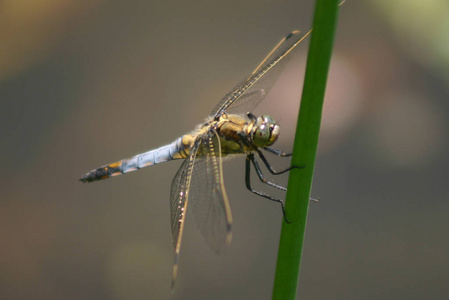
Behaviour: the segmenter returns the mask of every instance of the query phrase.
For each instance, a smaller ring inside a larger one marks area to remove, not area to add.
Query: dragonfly
[[[270,147],[278,138],[281,128],[270,115],[255,116],[251,112],[265,97],[274,84],[287,63],[287,58],[294,48],[310,34],[311,30],[305,34],[295,30],[281,40],[248,77],[236,86],[218,102],[205,122],[197,126],[193,131],[180,137],[168,145],[95,169],[85,174],[79,181],[88,182],[100,180],[135,171],[148,166],[173,160],[184,160],[172,181],[170,196],[171,228],[174,250],[174,261],[171,286],[173,291],[178,272],[178,265],[187,209],[190,205],[197,224],[209,247],[217,253],[230,244],[232,237],[231,227],[233,222],[230,206],[224,183],[222,160],[226,156],[246,155],[245,176],[245,183],[248,190],[257,195],[279,203],[286,221],[283,201],[263,192],[253,189],[250,178],[251,165],[253,166],[260,181],[271,187],[286,191],[286,188],[267,180],[262,171],[258,162],[259,157],[271,174],[276,175],[289,171],[292,167],[279,171],[275,171],[261,150],[283,157],[287,157],[292,155]]]

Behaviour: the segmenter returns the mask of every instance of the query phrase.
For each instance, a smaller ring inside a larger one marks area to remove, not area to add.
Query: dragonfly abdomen
[[[131,158],[126,159],[110,164],[101,167],[93,170],[85,174],[80,180],[83,182],[90,182],[108,178],[130,172],[135,171],[148,166],[172,160],[186,157],[184,147],[182,143],[182,137],[169,144],[147,152],[139,154]]]

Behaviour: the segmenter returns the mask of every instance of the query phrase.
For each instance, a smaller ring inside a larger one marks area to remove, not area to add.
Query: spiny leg
[[[275,171],[270,164],[263,154],[260,150],[257,150],[257,152],[267,168],[271,174],[276,175],[282,174],[289,171],[294,168],[299,169],[304,168],[304,166],[299,167],[297,166],[293,166],[285,169],[281,171]]]
[[[286,192],[287,188],[277,184],[269,181],[265,178],[259,165],[254,154],[252,153],[247,156],[247,157],[252,163],[257,174],[261,182],[275,188],[276,188]]]
[[[254,154],[251,154],[246,157],[245,180],[246,186],[248,190],[257,195],[263,197],[272,201],[280,203],[281,205],[283,216],[286,223],[290,223],[287,219],[284,207],[284,204],[282,200],[273,197],[269,195],[262,192],[257,191],[252,188],[250,178],[250,170],[251,168],[250,161],[252,161],[254,165]],[[260,168],[258,169],[255,167],[259,177],[263,183],[267,183],[266,178],[265,180],[260,170]],[[275,187],[282,188],[286,189],[284,187],[278,186],[276,184],[272,183]]]
[[[265,148],[265,150],[274,154],[281,157],[288,157],[292,156],[292,155],[291,151],[290,153],[284,152],[280,150],[269,147],[263,147],[264,150]]]
[[[294,166],[286,169],[279,172],[277,172],[273,169],[264,156],[259,150],[258,152],[259,154],[264,163],[270,172],[270,173],[274,175],[278,175],[286,172],[291,170],[292,169],[296,168],[297,169],[301,169],[305,167],[303,166],[300,167]],[[263,178],[263,174],[262,174],[259,166],[255,159],[254,155],[252,155],[253,157],[252,161],[256,170],[261,181],[265,183]],[[284,187],[280,186],[274,186],[271,182],[267,182],[268,185],[276,187],[282,190],[288,190]],[[281,151],[271,148],[270,147],[271,150],[278,151],[283,154],[292,155],[290,154],[284,153]],[[310,199],[310,200],[315,202],[319,202],[319,199],[311,198]]]

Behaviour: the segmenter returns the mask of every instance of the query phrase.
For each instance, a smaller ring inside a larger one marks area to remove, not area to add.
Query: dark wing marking
[[[224,248],[230,244],[232,235],[231,231],[232,219],[231,211],[223,180],[223,175],[220,140],[214,129],[211,129],[208,134],[204,134],[201,138],[201,145],[195,162],[195,166],[192,175],[189,197],[193,214],[198,227],[205,239],[207,244],[215,253],[219,253]]]
[[[302,40],[310,34],[311,30],[303,35],[300,31],[295,31],[286,36],[269,54],[247,79],[243,81],[239,84],[218,103],[212,111],[211,116],[218,116],[224,113],[244,113],[250,111],[256,107],[268,93],[276,81],[287,62],[285,58]]]

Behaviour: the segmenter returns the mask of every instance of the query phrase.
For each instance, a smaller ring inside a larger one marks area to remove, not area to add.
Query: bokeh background
[[[0,1],[0,145],[1,161],[0,184],[0,299],[269,299],[271,295],[282,214],[277,204],[256,197],[244,189],[244,157],[226,162],[225,179],[234,217],[233,243],[226,253],[217,257],[207,248],[190,217],[187,221],[176,294],[169,293],[173,258],[168,203],[170,184],[180,162],[166,163],[98,183],[80,184],[79,177],[90,169],[166,144],[201,122],[220,98],[249,73],[281,38],[294,29],[309,30],[312,20],[314,1],[196,1],[16,0]],[[302,299],[449,299],[449,203],[448,199],[449,29],[447,0],[420,1],[348,0],[341,9],[327,93],[312,195],[321,199],[310,207],[298,295]],[[256,112],[271,113],[283,128],[277,148],[291,149],[300,97],[308,42],[303,42],[275,87]],[[280,176],[276,181],[285,185],[287,178]]]

